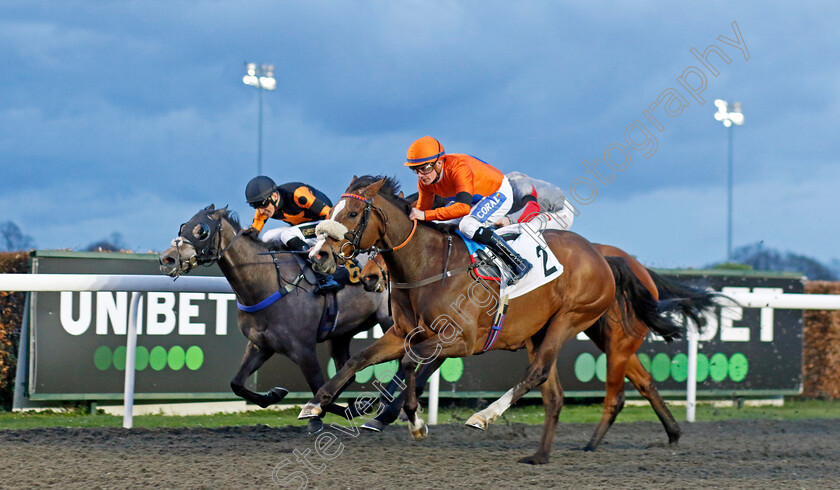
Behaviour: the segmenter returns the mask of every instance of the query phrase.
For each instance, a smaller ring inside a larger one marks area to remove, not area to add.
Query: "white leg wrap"
[[[511,389],[485,409],[479,413],[486,420],[488,424],[493,422],[507,410],[511,405],[513,394],[513,389]]]

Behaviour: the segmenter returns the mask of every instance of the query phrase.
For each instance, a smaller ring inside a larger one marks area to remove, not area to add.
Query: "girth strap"
[[[508,306],[508,295],[503,295],[500,299],[495,317],[486,341],[482,351],[485,352],[492,347],[501,331],[504,323]]]

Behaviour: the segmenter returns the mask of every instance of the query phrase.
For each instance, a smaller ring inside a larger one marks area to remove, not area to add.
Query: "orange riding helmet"
[[[411,144],[407,152],[406,162],[403,164],[409,167],[413,167],[435,162],[445,156],[445,152],[443,147],[438,140],[430,136],[424,136]]]

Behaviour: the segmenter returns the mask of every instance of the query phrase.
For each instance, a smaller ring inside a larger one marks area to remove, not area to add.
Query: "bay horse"
[[[302,409],[299,418],[318,417],[337,396],[355,373],[368,366],[398,358],[406,376],[404,409],[412,438],[423,441],[428,430],[423,420],[416,415],[417,405],[415,370],[420,363],[438,365],[447,357],[465,357],[483,352],[492,324],[495,302],[476,297],[476,281],[466,271],[471,265],[466,245],[430,224],[408,219],[410,203],[396,195],[399,185],[390,177],[356,177],[332,211],[330,219],[320,224],[317,230],[323,237],[310,254],[315,269],[328,274],[336,269],[336,257],[342,260],[375,246],[381,251],[393,281],[423,286],[394,290],[392,294],[393,326],[372,345],[355,355],[318,392]],[[528,347],[530,364],[524,377],[501,398],[468,419],[467,426],[484,429],[527,392],[540,386],[546,416],[542,436],[536,454],[520,459],[520,463],[543,464],[548,460],[562,402],[562,391],[557,374],[556,360],[559,350],[566,341],[590,327],[609,310],[616,298],[616,285],[613,267],[627,268],[627,264],[609,263],[590,242],[573,232],[550,230],[543,235],[547,245],[564,268],[564,272],[548,283],[509,302],[504,326],[490,348],[511,350]],[[657,315],[657,306],[648,293],[647,299]]]
[[[648,332],[652,331],[665,338],[677,338],[673,334],[676,324],[667,320],[665,325],[658,321],[649,326],[632,311],[623,311],[620,302],[616,301],[608,312],[584,332],[606,356],[607,362],[606,390],[602,417],[591,438],[583,450],[594,451],[597,447],[623,407],[625,400],[624,390],[626,377],[649,403],[664,427],[670,445],[679,442],[681,432],[678,424],[655,387],[651,375],[642,365],[636,354]],[[668,300],[665,311],[682,313],[683,323],[689,318],[702,327],[701,315],[714,308],[713,293],[665,278],[644,267],[637,259],[618,247],[593,243],[596,249],[605,257],[618,257],[626,262],[635,277],[649,292],[654,300]],[[386,291],[388,284],[387,266],[379,254],[363,266],[360,275],[364,288],[369,291]],[[397,419],[400,408],[399,404],[393,402],[375,418],[364,423],[362,428],[378,432]],[[430,365],[423,365],[417,373],[418,396],[422,393],[428,377],[433,371]],[[634,323],[631,328],[624,328],[620,323],[626,319]],[[401,393],[397,401],[405,396]]]
[[[314,286],[306,281],[299,261],[291,253],[270,255],[268,245],[259,240],[255,231],[243,230],[237,219],[226,208],[217,209],[211,204],[182,225],[177,238],[159,257],[161,272],[174,277],[185,274],[197,266],[217,263],[236,294],[237,304],[253,306],[273,297],[283,295],[265,308],[250,312],[239,309],[237,315],[238,326],[248,341],[239,370],[231,381],[231,389],[238,396],[263,408],[281,401],[288,392],[285,388],[275,387],[265,394],[253,392],[245,386],[245,380],[275,353],[285,355],[299,366],[313,394],[324,384],[324,375],[316,356],[316,343],[329,340],[331,356],[338,369],[350,358],[349,349],[351,338],[358,332],[370,329],[378,323],[386,330],[392,323],[388,312],[387,295],[367,292],[361,287],[351,286],[337,292],[338,313],[333,330],[318,332],[327,297],[313,294]],[[343,416],[348,416],[343,407],[331,403],[325,410]],[[309,432],[317,432],[321,427],[321,419],[312,419]]]

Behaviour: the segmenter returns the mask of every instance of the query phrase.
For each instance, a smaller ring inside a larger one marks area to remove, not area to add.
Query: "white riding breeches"
[[[296,237],[302,240],[311,247],[318,241],[315,237],[306,239],[299,227],[307,226],[308,227],[318,223],[319,222],[309,222],[298,225],[274,228],[265,232],[262,237],[262,241],[266,243],[274,243],[285,247],[289,240]]]
[[[467,215],[457,220],[450,220],[459,223],[459,231],[469,238],[472,239],[479,228],[490,226],[503,217],[509,212],[513,204],[513,190],[507,177],[504,177],[502,182],[498,191],[489,196],[485,197],[472,207],[471,212]]]

